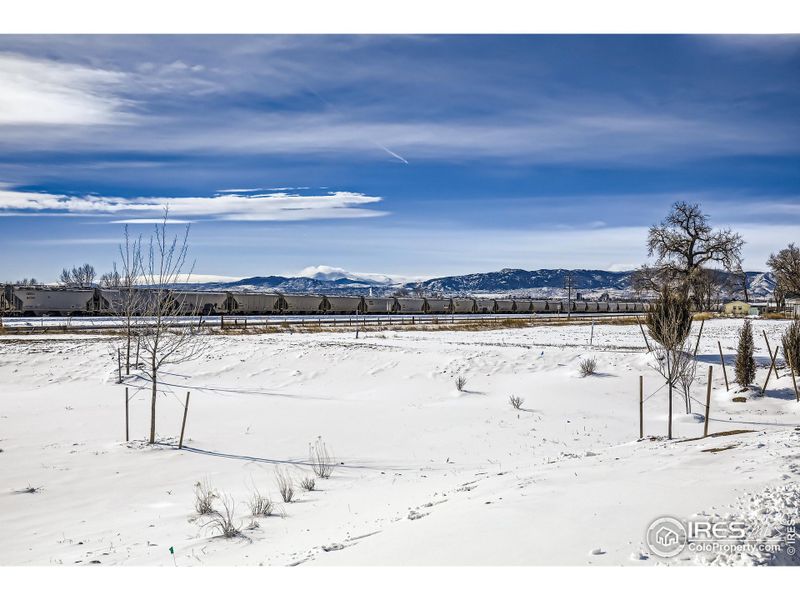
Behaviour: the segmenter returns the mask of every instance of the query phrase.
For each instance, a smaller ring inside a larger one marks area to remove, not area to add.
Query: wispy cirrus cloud
[[[122,84],[127,77],[125,73],[89,67],[77,64],[37,58],[13,53],[0,53],[0,79],[2,86],[0,93],[0,126],[51,125],[79,125],[122,124],[131,120],[131,116],[126,109],[131,103],[112,91]]]
[[[93,195],[82,196],[41,192],[32,192],[0,187],[0,214],[53,215],[113,216],[115,223],[154,223],[167,207],[173,223],[187,223],[188,219],[234,221],[300,221],[322,219],[345,219],[375,217],[388,213],[367,207],[382,201],[381,197],[346,191],[334,191],[322,194],[307,194],[280,192],[264,193],[220,193],[209,196],[163,197],[116,197]]]

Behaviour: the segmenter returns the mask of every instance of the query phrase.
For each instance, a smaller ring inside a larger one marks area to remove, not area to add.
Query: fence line
[[[518,313],[514,314],[447,314],[433,315],[429,314],[407,315],[396,314],[374,315],[315,315],[301,316],[259,315],[231,317],[205,316],[200,319],[195,318],[177,317],[168,327],[189,327],[229,330],[260,326],[269,327],[342,327],[442,325],[447,326],[474,323],[497,323],[514,320],[540,325],[588,322],[611,323],[632,318],[642,313],[588,313],[576,315]],[[48,321],[42,318],[30,319],[20,318],[6,319],[5,328],[6,333],[38,333],[66,331],[114,330],[125,328],[117,317],[96,317],[87,321],[80,318]],[[132,327],[143,328],[148,326],[147,319],[137,319]]]

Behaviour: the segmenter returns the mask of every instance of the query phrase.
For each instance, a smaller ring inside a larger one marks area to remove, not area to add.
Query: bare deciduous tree
[[[116,263],[113,263],[112,270],[101,275],[99,282],[100,287],[108,289],[118,289],[121,285],[122,277],[120,273],[118,272]]]
[[[133,338],[136,334],[135,327],[135,318],[145,311],[145,302],[147,295],[137,288],[142,281],[144,268],[142,252],[142,241],[141,236],[136,239],[131,240],[127,224],[124,229],[124,241],[118,248],[122,269],[121,273],[117,273],[116,262],[112,271],[115,275],[117,292],[112,303],[112,311],[123,320],[125,332],[125,340],[126,374],[130,374],[132,347]]]
[[[187,312],[183,296],[172,292],[178,284],[187,282],[191,269],[184,275],[183,271],[187,260],[189,227],[186,228],[182,238],[175,236],[170,239],[167,232],[168,212],[166,208],[163,220],[155,226],[154,234],[150,240],[147,266],[142,269],[142,278],[147,289],[143,293],[143,322],[140,331],[143,356],[146,362],[145,376],[151,383],[151,417],[149,443],[155,443],[156,431],[156,415],[159,375],[163,366],[178,364],[195,358],[202,350],[202,340],[192,318],[178,326],[181,317],[187,316]]]
[[[80,267],[64,268],[59,278],[60,283],[66,286],[77,287],[83,288],[92,286],[96,276],[96,271],[92,265],[86,263]]]
[[[780,295],[781,303],[786,295],[793,295],[800,296],[800,249],[791,242],[787,248],[781,250],[776,254],[771,254],[767,262],[768,267],[770,268],[776,280],[776,301]]]
[[[718,263],[728,271],[737,271],[741,269],[741,249],[744,243],[740,235],[729,230],[713,230],[709,223],[708,216],[703,213],[698,204],[689,204],[685,202],[676,202],[668,216],[658,225],[652,226],[649,231],[647,245],[649,255],[656,258],[655,268],[658,275],[658,284],[674,283],[677,289],[686,295],[691,295],[700,270],[712,263]]]

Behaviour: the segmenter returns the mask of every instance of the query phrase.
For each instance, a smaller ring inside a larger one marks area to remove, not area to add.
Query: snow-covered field
[[[203,357],[168,369],[169,392],[158,400],[158,432],[163,444],[150,448],[143,442],[149,427],[149,401],[143,380],[131,375],[131,443],[124,443],[124,386],[117,384],[113,339],[102,335],[0,336],[0,532],[0,564],[207,565],[450,565],[568,564],[627,565],[730,563],[794,563],[785,546],[775,555],[723,551],[661,559],[648,552],[643,539],[651,521],[666,514],[681,519],[700,514],[741,517],[765,540],[787,525],[800,525],[800,411],[785,367],[763,397],[725,391],[716,342],[720,339],[730,366],[741,320],[707,320],[700,349],[693,416],[675,396],[675,441],[665,440],[667,396],[637,326],[595,325],[591,348],[588,324],[470,332],[417,331],[353,332],[210,336]],[[286,467],[297,478],[308,473],[308,444],[321,436],[340,463],[331,477],[288,504],[281,504],[274,476],[276,466]],[[232,539],[219,538],[194,511],[194,483],[207,478],[218,491],[234,498],[245,535]],[[756,384],[763,385],[768,365],[763,329],[775,348],[786,321],[753,322],[759,367]],[[701,439],[707,366],[715,365],[709,433],[746,429],[751,432]],[[256,487],[279,503],[279,515],[252,520],[246,502]],[[644,376],[645,404],[645,435],[661,437],[638,441],[638,375]],[[185,450],[175,447],[187,390],[191,390]],[[577,363],[586,356],[597,357],[598,374],[581,378]],[[519,412],[508,404],[511,393],[525,399]],[[460,374],[467,380],[464,392],[457,392],[453,380]]]

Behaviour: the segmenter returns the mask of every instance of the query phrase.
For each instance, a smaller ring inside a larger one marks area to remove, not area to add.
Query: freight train
[[[355,296],[297,295],[277,293],[183,291],[179,290],[161,291],[150,288],[138,288],[131,291],[102,288],[75,289],[60,287],[30,287],[9,285],[4,287],[0,299],[0,313],[9,316],[114,316],[123,312],[125,294],[133,292],[143,300],[135,304],[146,307],[148,298],[158,293],[160,300],[171,302],[175,314],[190,315],[245,315],[408,314],[507,314],[530,313],[637,313],[647,310],[647,304],[637,301],[617,301],[603,302],[572,299],[570,307],[567,300],[558,299],[542,300],[520,298],[424,297],[395,296],[387,297]]]

